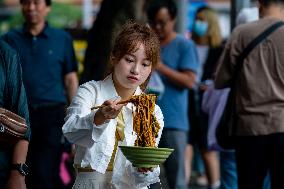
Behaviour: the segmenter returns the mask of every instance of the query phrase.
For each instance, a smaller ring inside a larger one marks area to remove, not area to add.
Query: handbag
[[[218,145],[222,148],[226,150],[230,150],[235,149],[235,136],[234,134],[236,129],[238,118],[237,120],[236,105],[236,86],[237,78],[239,74],[245,58],[249,55],[250,52],[268,36],[274,31],[280,27],[284,25],[284,22],[280,21],[279,21],[269,27],[252,41],[250,42],[237,59],[236,70],[232,78],[232,83],[231,87],[224,110],[217,127],[216,130],[216,137]]]
[[[28,129],[25,119],[10,111],[3,108],[0,108],[0,141],[3,142],[7,143],[12,144],[16,143],[17,141],[24,138],[26,133]]]

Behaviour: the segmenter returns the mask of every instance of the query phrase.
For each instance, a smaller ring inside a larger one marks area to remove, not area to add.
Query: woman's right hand
[[[124,104],[118,104],[118,102],[122,99],[119,97],[117,98],[108,100],[103,103],[104,107],[99,108],[94,117],[94,122],[96,125],[100,125],[108,121],[117,117],[122,108]]]

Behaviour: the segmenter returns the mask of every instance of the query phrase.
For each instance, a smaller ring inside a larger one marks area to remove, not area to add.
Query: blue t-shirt
[[[165,76],[161,75],[162,80],[165,86],[165,90],[163,95],[161,99],[157,103],[160,107],[164,115],[165,128],[170,129],[175,129],[179,130],[188,131],[189,130],[188,109],[188,89],[179,87],[174,84],[168,79]],[[163,63],[172,69],[180,71],[185,70],[190,70],[196,72],[198,68],[198,58],[195,44],[190,40],[186,39],[180,35],[177,35],[177,37],[169,43],[161,47],[161,58]]]
[[[76,60],[71,36],[63,30],[55,29],[46,24],[44,31],[35,37],[26,30],[25,25],[18,29],[13,30],[3,36],[3,39],[11,45],[20,55],[22,62],[23,78],[29,104],[33,106],[49,103],[66,103],[67,99],[66,98],[64,84],[64,75],[65,75],[71,72],[77,71],[78,66]]]

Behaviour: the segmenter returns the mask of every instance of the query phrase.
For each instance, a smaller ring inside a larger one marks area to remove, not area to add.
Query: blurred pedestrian
[[[51,10],[51,0],[20,0],[22,12],[25,21],[22,27],[9,32],[3,37],[7,42],[18,51],[22,59],[23,77],[28,100],[31,126],[33,134],[31,138],[28,156],[28,161],[31,171],[27,181],[28,187],[32,189],[55,189],[55,180],[58,179],[59,167],[61,157],[62,126],[64,122],[66,104],[71,101],[76,92],[78,84],[77,73],[77,64],[72,43],[72,38],[64,31],[52,28],[46,21],[46,17]]]
[[[236,158],[238,174],[238,187],[242,189],[250,188],[261,189],[265,178],[269,171],[271,179],[271,188],[284,188],[284,135],[283,118],[284,112],[283,108],[284,102],[284,79],[282,75],[284,68],[282,60],[284,59],[283,50],[284,50],[282,38],[283,39],[284,28],[283,26],[272,33],[263,41],[253,49],[244,61],[236,80],[236,110],[237,116],[235,132],[236,138]],[[259,0],[259,11],[261,19],[257,21],[238,26],[233,32],[231,37],[227,43],[219,64],[216,75],[215,84],[216,88],[222,88],[231,86],[231,80],[236,71],[237,58],[247,45],[261,33],[266,29],[277,22],[284,20],[284,1],[274,0]]]
[[[28,109],[25,91],[22,80],[22,73],[19,56],[8,44],[0,40],[0,107],[4,108],[20,116],[25,119],[28,127],[29,127],[29,118]],[[1,141],[0,148],[0,188],[11,189],[26,189],[25,177],[28,173],[28,168],[26,164],[25,164],[28,148],[30,136],[30,127],[26,133],[25,138],[18,141],[14,144],[9,144],[11,143]]]
[[[220,175],[218,154],[217,150],[214,145],[211,144],[208,137],[209,131],[209,126],[208,113],[203,111],[201,107],[202,97],[204,93],[207,89],[213,79],[213,74],[215,70],[218,60],[221,54],[223,49],[222,44],[222,37],[220,28],[219,23],[218,16],[215,10],[207,6],[202,6],[196,11],[195,20],[193,25],[192,38],[195,43],[196,43],[199,61],[198,80],[197,78],[198,84],[193,91],[194,96],[196,96],[194,104],[198,107],[199,112],[196,114],[197,118],[191,118],[193,119],[197,119],[196,123],[192,125],[192,129],[190,132],[189,143],[195,144],[199,147],[205,167],[205,171],[208,181],[208,188],[218,188],[220,185]],[[189,116],[191,116],[189,110]]]
[[[173,148],[174,150],[173,154],[167,159],[164,165],[169,186],[171,189],[175,188],[182,189],[187,188],[187,184],[185,178],[185,172],[184,159],[189,127],[189,123],[187,114],[188,110],[188,89],[193,87],[195,83],[195,79],[198,66],[198,59],[195,44],[190,40],[185,39],[183,36],[174,31],[175,22],[176,22],[177,9],[175,3],[170,0],[157,0],[153,1],[150,1],[147,10],[148,19],[151,26],[158,35],[160,40],[161,48],[161,59],[156,69],[159,74],[160,75],[165,86],[165,90],[162,98],[157,101],[162,110],[165,118],[165,126],[159,147]]]

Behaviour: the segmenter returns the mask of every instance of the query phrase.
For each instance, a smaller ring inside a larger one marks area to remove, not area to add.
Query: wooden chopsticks
[[[132,99],[128,99],[128,100],[121,101],[116,104],[124,104],[128,103],[132,101]],[[91,108],[91,110],[97,109],[100,108],[107,106],[105,105],[99,105],[101,106],[96,106]]]
[[[130,97],[130,99],[118,102],[118,104],[127,104],[127,103],[135,101],[135,99],[133,95],[131,99]],[[99,105],[101,106],[96,106],[91,108],[91,110],[92,110],[104,107],[107,105]],[[158,97],[154,94],[148,94],[148,96],[154,96],[156,98]]]

